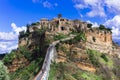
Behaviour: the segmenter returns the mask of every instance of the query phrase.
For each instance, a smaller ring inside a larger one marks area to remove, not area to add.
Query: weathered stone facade
[[[110,31],[104,30],[100,30],[96,28],[95,28],[91,30],[88,30],[86,33],[87,42],[86,43],[86,47],[92,49],[100,51],[100,52],[107,53],[111,54],[112,52],[111,53],[112,49],[112,33]]]
[[[78,28],[80,30],[86,30],[87,28],[87,23],[85,22],[83,22],[79,20],[70,20],[63,18],[54,18],[54,19],[49,21],[48,19],[44,18],[42,18],[39,23],[38,25],[33,26],[29,27],[29,31],[32,32],[33,32],[35,28],[41,29],[42,28],[46,28],[50,30],[52,32],[57,32],[66,34],[70,32],[71,30],[75,30],[75,28]]]
[[[108,54],[112,55],[112,53],[114,53],[118,54],[118,50],[117,52],[114,52],[116,50],[113,50],[112,39],[112,33],[110,31],[106,30],[101,30],[98,28],[88,28],[88,24],[89,23],[78,20],[70,20],[63,18],[55,18],[51,20],[45,19],[47,18],[42,18],[38,24],[37,22],[37,25],[30,26],[29,29],[30,32],[34,32],[36,28],[39,29],[46,28],[48,29],[48,33],[53,34],[53,35],[57,33],[67,34],[73,31],[79,32],[84,31],[86,36],[86,43],[85,47],[91,49],[97,50],[104,53],[110,53]],[[24,45],[32,41],[29,40],[29,42],[26,41],[28,41],[26,37],[26,39],[24,38],[19,41],[19,46],[22,45]]]

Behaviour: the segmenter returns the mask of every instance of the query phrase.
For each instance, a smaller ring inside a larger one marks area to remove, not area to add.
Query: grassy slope
[[[91,73],[86,71],[84,71],[76,67],[76,66],[69,62],[70,63],[53,63],[51,66],[50,75],[48,80],[102,80],[102,77],[96,74]]]
[[[73,65],[73,62],[69,61],[70,62],[60,63],[53,63],[51,66],[50,74],[49,79],[50,80],[119,80],[120,77],[119,76],[120,71],[119,66],[118,64],[115,64],[115,62],[112,57],[109,56],[105,54],[98,52],[97,51],[88,49],[87,51],[86,49],[86,51],[89,56],[89,60],[90,58],[91,64],[92,64],[96,67],[97,71],[96,73],[92,73],[90,72],[84,71],[78,68],[77,66]],[[113,68],[114,70],[115,68],[114,73],[113,70]],[[120,61],[119,58],[118,61]],[[115,66],[118,65],[118,67]],[[115,71],[116,70],[117,70],[119,71]],[[64,52],[64,49],[63,50]],[[118,74],[115,74],[116,73]]]

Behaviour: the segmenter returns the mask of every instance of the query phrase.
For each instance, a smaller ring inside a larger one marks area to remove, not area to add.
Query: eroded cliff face
[[[74,66],[75,64],[77,68],[78,67],[80,69],[91,72],[95,73],[96,71],[96,69],[93,65],[93,63],[92,65],[89,59],[89,57],[84,49],[80,47],[81,44],[80,43],[76,44],[71,44],[73,45],[68,44],[64,43],[66,44],[60,44],[59,47],[57,54],[58,52],[58,58],[56,60],[57,63],[61,62],[65,63],[70,61],[71,64],[71,61]]]
[[[60,77],[63,77],[63,79],[74,80],[80,80],[78,79],[83,80],[81,79],[90,80],[88,79],[93,80],[98,80],[96,79],[105,80],[119,80],[120,77],[119,76],[120,71],[119,67],[120,67],[119,63],[120,59],[116,56],[112,56],[104,53],[102,52],[99,51],[101,50],[96,50],[90,47],[91,48],[86,47],[86,42],[83,41],[77,42],[74,43],[74,39],[72,43],[72,41],[65,41],[64,43],[64,41],[60,43],[56,46],[57,50],[57,54],[56,65],[55,63],[52,67],[52,69],[55,68],[55,74],[54,79],[59,80]],[[94,77],[89,75],[88,74],[94,75]],[[81,75],[85,74],[84,75],[86,76],[79,76]],[[90,44],[93,45],[94,48],[94,44],[92,43]],[[106,49],[104,48],[106,47],[102,48],[100,49]],[[69,77],[67,76],[68,74],[69,76]],[[64,75],[59,75],[62,74]],[[104,45],[105,47],[105,44]],[[55,67],[56,66],[58,67]],[[75,75],[77,76],[74,76]]]
[[[86,44],[86,48],[88,48],[92,49],[97,50],[104,53],[112,54],[112,45],[113,47],[112,42],[112,33],[109,31],[105,30],[101,30],[97,29],[99,30],[95,29],[91,29],[93,30],[88,30],[86,33],[86,37],[87,39]]]
[[[37,28],[34,32],[26,34],[27,32],[19,36],[19,44],[18,44],[19,46],[16,52],[14,52],[12,61],[9,63],[7,63],[8,68],[10,72],[14,72],[19,69],[23,68],[29,65],[31,61],[35,60],[36,59],[41,57],[43,58],[45,56],[46,50],[48,46],[47,42],[46,42],[47,40],[45,36],[45,33],[46,31],[38,29]]]
[[[16,58],[12,61],[11,65],[8,65],[9,72],[14,72],[19,69],[21,68],[25,68],[23,67],[28,66],[29,62],[25,57],[20,57],[22,58]]]

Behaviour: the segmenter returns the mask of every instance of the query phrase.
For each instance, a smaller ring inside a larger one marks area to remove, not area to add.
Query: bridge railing
[[[45,60],[44,60],[42,68],[38,74],[34,79],[35,80],[48,80],[50,68],[51,62],[55,60],[56,55],[54,54],[58,54],[56,52],[55,45],[59,43],[60,41],[64,41],[69,40],[75,37],[73,36],[70,37],[56,41],[55,41],[51,44],[49,46],[47,50],[46,57],[45,55]]]
[[[45,55],[45,60],[44,60],[42,68],[38,74],[34,79],[35,80],[48,80],[50,67],[51,63],[54,59],[54,55],[56,50],[55,49],[55,44],[57,43],[54,43],[50,45],[49,46],[47,50],[46,57]]]

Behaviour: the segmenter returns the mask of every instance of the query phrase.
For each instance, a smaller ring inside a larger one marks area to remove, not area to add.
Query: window
[[[96,41],[95,37],[92,37],[93,41],[96,42]]]
[[[60,19],[60,21],[64,21],[64,19]]]
[[[62,32],[64,30],[66,29],[63,27],[61,27]]]

